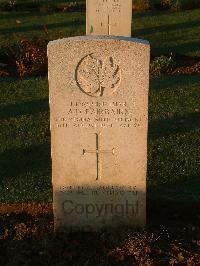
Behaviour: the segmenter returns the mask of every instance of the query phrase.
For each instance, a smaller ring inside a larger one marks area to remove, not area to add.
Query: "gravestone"
[[[124,36],[131,37],[132,8],[132,0],[87,0],[86,3],[87,8],[86,23],[86,35],[105,35]]]
[[[63,39],[50,42],[48,46],[51,132],[52,161],[55,228],[59,230],[78,231],[98,231],[105,227],[134,226],[144,226],[146,219],[146,185],[147,151],[148,97],[149,73],[149,43],[142,40],[124,37],[90,36]]]

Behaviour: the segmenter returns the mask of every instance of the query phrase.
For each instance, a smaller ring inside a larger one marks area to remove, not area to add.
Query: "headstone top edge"
[[[55,45],[58,45],[63,43],[67,41],[84,41],[91,40],[97,41],[116,40],[123,41],[132,42],[140,44],[144,44],[145,45],[150,46],[150,43],[146,40],[135,38],[120,36],[114,36],[96,35],[90,35],[92,36],[87,35],[85,36],[79,36],[66,38],[54,40],[49,42],[48,45],[48,47]]]

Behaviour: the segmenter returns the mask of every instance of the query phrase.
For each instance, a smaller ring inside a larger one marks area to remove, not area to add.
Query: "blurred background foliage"
[[[34,0],[30,1],[22,0],[0,0],[0,11],[8,11],[17,10],[21,11],[30,9],[34,9],[41,12],[45,12],[66,11],[77,11],[84,10],[86,1],[80,0],[74,1],[64,0],[66,1],[60,0]],[[151,9],[162,10],[166,10],[170,9],[175,10],[186,10],[198,8],[200,7],[200,0],[133,0],[133,10],[147,10]]]

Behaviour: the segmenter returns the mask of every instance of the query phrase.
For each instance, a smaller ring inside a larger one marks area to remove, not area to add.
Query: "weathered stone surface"
[[[54,203],[55,227],[59,229],[64,228],[70,230],[98,230],[104,227],[117,227],[122,225],[141,226],[145,225],[146,215],[146,183],[147,149],[148,99],[149,71],[149,45],[146,41],[128,38],[108,37],[85,37],[69,38],[50,42],[48,46],[51,129]]]
[[[131,37],[132,9],[132,0],[87,0],[86,3],[87,7],[86,18],[86,35],[105,35],[124,36]]]

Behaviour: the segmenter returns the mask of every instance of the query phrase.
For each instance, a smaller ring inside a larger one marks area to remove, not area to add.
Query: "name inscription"
[[[57,128],[66,128],[70,127],[87,128],[95,128],[102,127],[100,128],[113,127],[129,128],[132,127],[139,127],[141,123],[142,117],[134,117],[134,102],[131,106],[126,102],[108,102],[104,101],[82,102],[75,102],[71,101],[66,107],[65,115],[56,118],[56,124]]]
[[[108,13],[118,11],[116,12],[120,12],[121,10],[121,1],[119,0],[113,0],[108,2],[104,0],[100,1],[102,2],[99,2],[98,8],[96,9],[96,13],[99,13],[101,11],[107,12]]]

